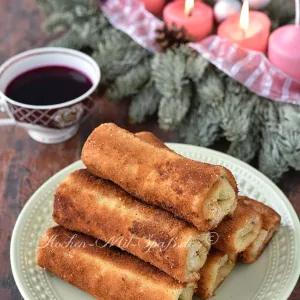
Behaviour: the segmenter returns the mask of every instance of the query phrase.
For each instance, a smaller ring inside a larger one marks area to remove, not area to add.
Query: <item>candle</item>
[[[189,0],[184,1],[178,0],[168,4],[164,9],[163,14],[163,18],[167,25],[171,26],[175,24],[178,28],[184,27],[189,35],[191,35],[195,41],[199,41],[211,33],[213,26],[213,12],[212,8],[204,3],[200,2],[196,2]]]
[[[157,16],[161,16],[165,3],[165,0],[142,0],[144,4],[146,9],[153,14]]]
[[[241,47],[262,52],[266,52],[271,23],[267,15],[261,12],[257,11],[249,11],[249,7],[248,0],[245,0],[240,14],[235,14],[229,17],[222,23],[220,25],[218,29],[218,35],[229,39],[234,42],[240,45]]]
[[[289,25],[283,26],[274,31],[271,35],[269,40],[269,44],[268,55],[270,61],[273,65],[287,74],[292,77],[300,81],[300,19],[300,5],[298,0],[296,3],[296,25]]]

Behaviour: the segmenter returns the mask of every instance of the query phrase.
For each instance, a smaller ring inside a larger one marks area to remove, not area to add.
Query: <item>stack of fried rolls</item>
[[[260,224],[260,219],[257,213],[249,209],[244,211],[242,205],[238,205],[233,213],[228,215],[213,231],[211,238],[214,245],[217,243],[219,238],[224,242],[218,243],[223,249],[234,247],[234,253],[226,253],[214,248],[212,248],[206,261],[200,272],[200,279],[197,283],[197,288],[194,294],[200,296],[203,300],[212,297],[217,289],[227,277],[233,269],[236,263],[238,255],[236,251],[237,250],[235,244],[239,244],[240,235],[239,234],[239,230],[241,230],[241,234],[245,234],[245,230],[249,230],[248,227],[252,220],[252,218]],[[169,150],[162,141],[150,132],[141,132],[134,135],[160,148],[164,148]],[[222,223],[227,223],[232,218],[234,221],[231,227],[231,231],[234,235],[234,237],[229,237],[229,241],[225,238],[222,237]],[[242,243],[244,248],[251,243],[247,240],[247,243]],[[242,220],[237,219],[242,215]],[[247,228],[242,228],[244,224]],[[251,229],[255,230],[257,229],[253,228]]]
[[[134,196],[149,204],[158,206],[170,212],[192,224],[201,231],[206,231],[215,228],[227,214],[232,213],[236,207],[237,185],[232,173],[224,167],[194,161],[181,156],[167,149],[158,147],[113,124],[109,123],[97,127],[88,138],[82,150],[82,161],[94,175],[112,181]]]
[[[210,239],[209,232],[200,232],[193,226],[177,218],[172,214],[156,207],[151,206],[139,201],[112,182],[96,177],[87,170],[82,169],[73,173],[64,180],[56,191],[54,205],[53,218],[56,223],[66,228],[87,234],[119,247],[147,262],[152,264],[181,282],[190,282],[199,280],[199,271],[206,259],[210,248]]]
[[[280,226],[280,216],[271,208],[257,201],[244,197],[237,197],[237,185],[231,172],[224,167],[211,165],[190,160],[179,155],[167,148],[161,140],[151,133],[143,132],[133,134],[112,124],[103,124],[94,130],[85,143],[82,153],[82,159],[87,168],[73,172],[59,186],[55,194],[53,218],[59,226],[48,230],[41,240],[38,256],[39,265],[90,294],[98,299],[168,299],[191,300],[194,293],[204,299],[210,298],[236,265],[237,258],[244,263],[253,263],[261,254]],[[75,234],[77,244],[89,245],[82,248],[66,247],[58,250],[51,241],[53,236],[60,235],[55,240],[62,244],[68,244],[68,239]]]
[[[47,230],[39,243],[38,260],[39,265],[98,299],[121,300],[135,299],[154,300],[160,299],[169,300],[192,300],[193,293],[196,285],[195,283],[180,283],[160,270],[127,253],[122,251],[115,247],[107,247],[104,242],[83,234],[70,231],[62,227],[58,226]]]
[[[262,253],[280,226],[281,217],[277,212],[268,206],[260,202],[244,196],[239,196],[236,208],[232,214],[227,215],[221,223],[213,230],[212,237],[212,241],[213,247],[210,252],[205,264],[200,271],[200,278],[196,292],[203,299],[209,298],[213,296],[217,288],[225,279],[233,269],[238,258],[241,262],[248,264],[255,262]],[[158,147],[168,149],[161,140],[160,140],[151,133],[147,132],[142,132],[135,135]]]
[[[213,296],[217,288],[225,279],[233,269],[236,263],[237,258],[244,263],[249,264],[255,262],[268,244],[280,226],[281,217],[278,213],[268,206],[262,203],[244,196],[239,196],[236,209],[233,213],[228,215],[224,219],[213,231],[212,237],[213,247],[210,252],[205,264],[200,271],[200,278],[196,292],[203,299],[209,298]],[[168,149],[163,142],[150,132],[140,132],[135,135],[157,147]]]

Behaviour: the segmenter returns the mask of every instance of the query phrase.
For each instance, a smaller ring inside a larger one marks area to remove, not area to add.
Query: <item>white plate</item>
[[[284,300],[289,297],[298,279],[300,272],[300,227],[299,220],[290,203],[278,187],[262,174],[250,166],[228,155],[204,148],[189,145],[177,144],[167,144],[170,148],[183,155],[192,159],[225,166],[231,170],[237,179],[241,193],[254,198],[269,205],[282,215],[282,225],[279,231],[259,260],[252,265],[246,265],[238,264],[217,292],[213,300]],[[14,228],[11,244],[11,264],[14,277],[22,296],[27,300],[60,300],[64,299],[81,300],[93,299],[92,297],[40,268],[36,265],[37,242],[48,227],[54,224],[51,217],[54,192],[57,187],[64,178],[73,171],[84,167],[80,160],[67,167],[52,177],[35,192],[23,209]]]

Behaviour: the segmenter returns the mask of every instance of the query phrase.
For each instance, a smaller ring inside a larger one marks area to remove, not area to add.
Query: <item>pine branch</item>
[[[275,181],[278,181],[284,172],[288,171],[288,167],[289,165],[280,149],[280,138],[278,134],[279,130],[280,130],[278,126],[271,126],[267,124],[262,130],[262,143],[259,155],[259,167],[261,171]]]
[[[73,1],[67,0],[36,0],[37,4],[44,10],[47,16],[48,16],[54,13],[59,13],[71,11],[76,7],[81,7],[86,10],[98,10],[97,4],[96,0],[90,1],[92,0],[71,0]]]
[[[300,106],[287,104],[279,103],[277,103],[278,109],[278,114],[279,120],[283,127],[287,128],[290,130],[295,131],[299,131],[300,129]]]
[[[205,75],[196,85],[197,96],[196,98],[199,104],[204,103],[209,106],[216,107],[220,105],[223,105],[224,102],[225,90],[223,82],[220,78],[217,73],[211,70],[210,71],[206,70]]]
[[[159,119],[159,123],[162,128],[167,130],[171,130],[178,127],[187,113],[190,107],[192,92],[192,86],[188,78],[187,65],[188,51],[186,46],[182,46],[175,50],[169,50],[163,54],[156,55],[152,62],[152,77],[158,90],[162,94],[162,99],[159,105],[158,115]]]
[[[221,111],[221,127],[224,131],[224,135],[228,141],[241,141],[245,140],[248,134],[250,127],[252,115],[256,105],[259,99],[255,94],[249,92],[246,88],[242,87],[239,83],[233,80],[228,78],[226,86],[227,86],[225,94],[224,104]]]
[[[280,142],[279,146],[281,151],[283,154],[284,158],[289,164],[289,165],[297,170],[300,170],[300,111],[300,107],[295,105],[279,104],[278,111],[279,109],[280,128],[279,132]]]
[[[111,27],[107,29],[103,32],[101,37],[102,39],[98,46],[98,54],[95,54],[94,57],[101,69],[103,74],[102,81],[103,83],[107,83],[114,79],[118,76],[127,72],[132,68],[138,64],[146,57],[149,55],[149,52],[139,46],[133,41],[128,38],[125,34]]]
[[[283,138],[285,134],[280,118],[280,110],[282,106],[289,105],[271,101],[265,101],[261,103],[260,110],[261,121],[262,143],[260,150],[259,157],[259,167],[261,171],[271,178],[276,181],[281,177],[284,172],[288,171],[289,163],[287,159],[285,154],[286,150],[283,146]]]
[[[202,105],[197,109],[193,109],[190,115],[186,117],[186,118],[183,124],[180,128],[180,136],[183,141],[188,144],[193,144],[202,146],[206,147],[211,145],[218,138],[219,134],[219,123],[220,121],[217,114],[216,110],[206,105]]]
[[[186,71],[186,66],[187,56],[185,52],[186,51],[185,47],[181,47],[175,50],[169,50],[165,53],[155,55],[155,56],[152,62],[152,76],[157,88],[162,95],[167,99],[174,97],[180,98],[182,91],[182,87],[189,83]]]
[[[206,71],[208,66],[209,66],[209,62],[205,59],[199,54],[194,54],[193,52],[189,53],[188,51],[187,56],[186,69],[187,77],[191,80],[195,82],[198,82],[201,78],[202,80],[203,75]]]
[[[37,4],[44,12],[47,16],[49,16],[54,13],[58,11],[60,11],[60,7],[61,1],[57,0],[58,1],[41,0],[36,0]]]
[[[159,104],[158,115],[158,120],[160,127],[166,130],[172,130],[177,128],[183,120],[189,110],[191,97],[192,93],[191,92],[191,86],[192,85],[188,84],[182,87],[182,92],[181,96],[174,97],[168,98],[163,97]]]
[[[144,86],[138,94],[134,97],[133,98],[129,111],[129,118],[132,124],[133,123],[140,123],[144,121],[145,121],[146,117],[149,116],[153,115],[157,110],[158,105],[160,100],[161,100],[161,96],[156,89],[154,83],[150,81]]]
[[[123,75],[118,76],[113,84],[111,85],[106,94],[109,99],[113,101],[117,101],[129,96],[133,95],[138,93],[143,86],[149,81],[151,75],[151,71],[150,58],[146,57],[140,64],[133,68]]]
[[[249,162],[255,157],[259,150],[261,146],[261,142],[260,129],[258,126],[261,126],[254,121],[251,125],[250,129],[246,137],[242,142],[238,140],[231,143],[229,148],[228,150],[228,154],[229,154],[240,159],[244,161]]]
[[[74,15],[70,12],[65,12],[63,13],[50,15],[43,25],[43,29],[47,32],[51,34],[56,34],[54,33],[66,31],[70,29],[71,25],[74,20]]]

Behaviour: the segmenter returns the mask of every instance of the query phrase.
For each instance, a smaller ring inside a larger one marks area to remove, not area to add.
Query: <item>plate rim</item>
[[[13,276],[18,289],[25,300],[31,300],[31,295],[28,294],[27,287],[21,274],[23,274],[18,270],[16,254],[17,256],[18,240],[22,230],[23,215],[30,211],[31,207],[35,204],[35,196],[47,185],[69,169],[83,162],[79,159],[60,170],[47,179],[29,198],[21,210],[18,216],[13,229],[10,244],[10,262]],[[287,197],[275,183],[265,175],[247,163],[225,153],[212,149],[188,144],[176,143],[165,143],[167,146],[181,148],[181,147],[188,148],[195,151],[200,151],[204,153],[211,153],[241,166],[249,170],[262,180],[266,182],[275,192],[286,207],[295,227],[295,232],[300,232],[300,220],[295,210]],[[293,275],[289,282],[289,285],[286,287],[282,296],[285,300],[291,295],[299,279],[300,273],[300,258],[294,266],[294,270]],[[299,254],[300,244],[300,235],[295,234],[295,249]]]

